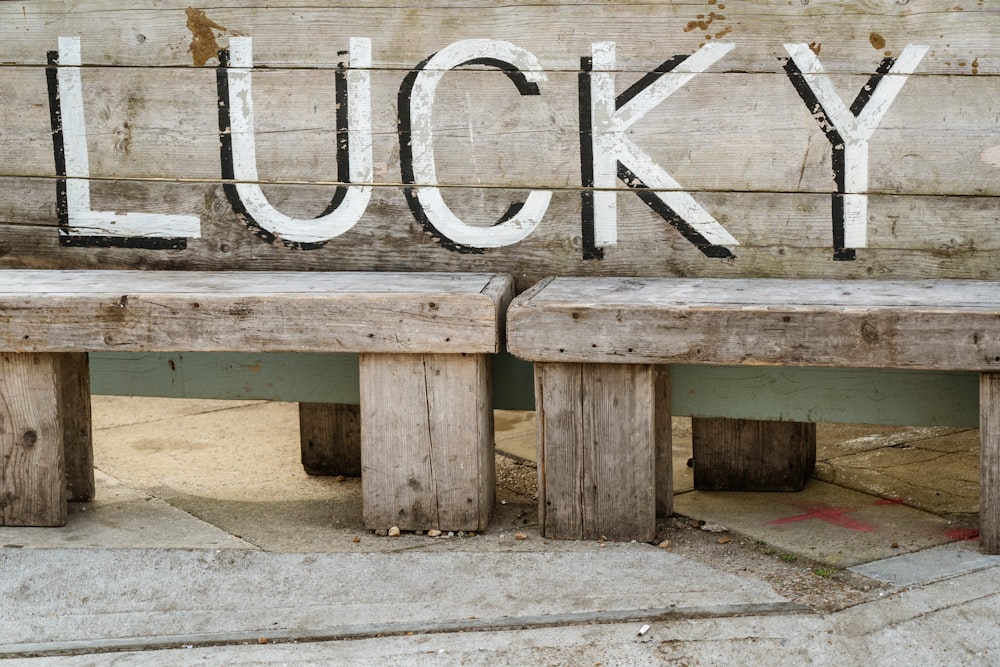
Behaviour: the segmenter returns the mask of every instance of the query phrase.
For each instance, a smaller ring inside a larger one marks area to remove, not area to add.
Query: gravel
[[[795,554],[781,551],[765,543],[731,531],[716,524],[709,525],[692,518],[676,515],[658,521],[656,537],[651,544],[719,570],[766,582],[778,593],[792,601],[808,606],[819,612],[835,611],[878,598],[886,589],[881,583]],[[534,463],[498,454],[496,461],[497,486],[532,501],[537,500],[537,473]],[[602,544],[595,542],[593,548],[600,548]]]

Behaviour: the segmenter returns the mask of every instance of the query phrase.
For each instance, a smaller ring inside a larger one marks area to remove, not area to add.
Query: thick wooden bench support
[[[983,552],[991,554],[1000,554],[1000,372],[982,372],[980,376],[980,430],[981,446],[980,469],[980,547]]]
[[[57,355],[60,363],[60,380],[62,408],[61,413],[64,437],[64,451],[67,486],[67,499],[72,502],[87,502],[93,500],[95,493],[90,393],[90,378],[87,353],[67,353]]]
[[[310,475],[361,477],[360,404],[299,403],[299,412],[301,461],[306,473]]]
[[[557,278],[545,280],[515,299],[508,313],[508,348],[515,356],[544,365],[604,364],[622,369],[637,364],[692,364],[810,366],[942,370],[973,370],[981,372],[981,551],[1000,554],[1000,362],[1000,293],[995,282],[946,280],[885,281],[875,280]],[[648,446],[619,440],[613,446],[645,452]],[[593,408],[585,406],[575,419],[584,424]],[[545,479],[544,486],[559,488],[570,481]],[[574,474],[568,467],[545,476]]]
[[[695,489],[711,491],[761,491],[794,492],[802,490],[814,470],[816,459],[816,424],[806,422],[766,421],[722,418],[692,418],[692,434]]]
[[[66,505],[67,493],[64,460],[63,394],[61,390],[61,355],[48,353],[18,353],[2,352],[0,358],[0,473],[0,526],[60,526],[65,524],[67,515]]]
[[[95,490],[90,414],[89,372],[86,353],[3,353],[0,363],[0,498],[0,526],[57,526],[66,523],[66,501],[88,501],[93,499]]]
[[[671,442],[668,375],[665,368],[648,365],[547,364],[536,364],[536,416],[538,428],[539,512],[541,533],[548,538],[567,539],[653,540],[657,511],[667,514],[672,508]]]
[[[411,529],[480,530],[491,517],[494,489],[491,382],[488,356],[500,350],[503,315],[514,290],[511,277],[497,274],[262,272],[52,271],[5,270],[0,289],[0,458],[0,507],[3,525],[62,525],[66,520],[66,499],[90,500],[94,494],[87,357],[90,351],[149,352],[359,352],[363,391],[360,412],[369,423],[361,432],[361,458],[371,478],[363,483],[365,524],[376,529],[393,525]],[[343,459],[355,458],[353,445],[348,444]]]
[[[494,503],[495,479],[491,374],[487,355],[376,355],[363,353],[360,357],[362,468],[362,494],[365,526],[371,528],[397,527],[401,529],[480,530],[486,527]]]

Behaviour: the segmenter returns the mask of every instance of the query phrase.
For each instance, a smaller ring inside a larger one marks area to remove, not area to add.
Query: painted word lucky
[[[614,42],[592,43],[591,56],[583,58],[580,80],[582,234],[584,258],[596,259],[617,242],[617,184],[622,182],[706,256],[728,258],[739,242],[668,173],[627,136],[627,129],[693,78],[724,57],[736,45],[714,41],[688,56],[674,56],[616,96],[616,52]],[[314,248],[349,231],[362,218],[371,197],[373,174],[370,78],[371,42],[365,38],[350,38],[348,58],[335,72],[338,182],[342,182],[324,213],[312,219],[295,219],[275,209],[259,186],[254,128],[252,39],[235,36],[221,53],[217,79],[223,189],[231,206],[259,235],[299,248]],[[448,207],[437,184],[432,120],[435,92],[445,72],[467,64],[496,68],[510,80],[520,95],[538,95],[547,75],[533,53],[504,40],[475,39],[458,41],[428,57],[405,76],[399,91],[398,126],[403,191],[412,214],[442,246],[457,252],[480,252],[517,243],[533,233],[545,216],[553,192],[534,189],[490,227],[467,225]],[[786,44],[785,74],[830,141],[836,190],[831,197],[834,259],[854,260],[854,249],[867,246],[868,149],[872,134],[929,48],[910,45],[896,58],[885,58],[852,103],[843,102],[817,56],[806,44]],[[48,80],[57,176],[61,243],[78,246],[183,247],[184,239],[201,237],[198,216],[93,210],[91,206],[79,38],[63,37],[49,57]]]

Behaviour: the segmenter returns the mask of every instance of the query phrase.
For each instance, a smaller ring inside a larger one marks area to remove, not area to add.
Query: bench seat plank
[[[494,497],[492,389],[488,355],[500,351],[505,310],[513,294],[513,280],[505,274],[310,272],[217,272],[8,270],[0,286],[0,405],[6,409],[0,415],[0,525],[62,525],[66,520],[66,499],[89,500],[94,494],[87,352],[108,350],[182,352],[283,351],[359,353],[362,425],[360,439],[364,519],[368,528],[480,530],[490,521]]]
[[[766,279],[549,278],[516,299],[508,314],[509,350],[518,357],[533,361],[605,363],[749,364],[951,370],[1000,370],[1000,291],[994,281],[861,281]]]
[[[40,352],[133,351],[139,352],[174,351],[442,352],[494,353],[499,351],[501,314],[513,287],[509,278],[498,274],[307,272],[40,271],[8,270],[0,287],[0,350]]]

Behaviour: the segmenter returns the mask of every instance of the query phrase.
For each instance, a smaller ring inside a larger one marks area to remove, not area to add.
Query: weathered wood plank
[[[816,458],[816,424],[808,422],[769,421],[717,418],[694,418],[692,422],[692,434],[694,469],[694,488],[698,490],[717,491],[757,491],[788,492],[801,491],[813,472]]]
[[[0,322],[7,323],[0,335],[0,346],[12,350],[39,351],[203,351],[263,351],[428,352],[497,352],[500,346],[498,303],[510,297],[510,278],[489,274],[407,274],[258,272],[248,275],[229,272],[191,272],[107,271],[71,272],[6,270],[0,290]]]
[[[995,554],[1000,553],[1000,373],[986,372],[980,374],[980,429],[981,445],[980,468],[980,506],[979,511],[980,533],[980,548],[984,553]]]
[[[448,0],[429,2],[374,1],[360,6],[350,3],[326,3],[322,8],[306,0],[285,0],[264,5],[249,1],[228,2],[189,17],[187,0],[170,0],[153,7],[124,7],[111,0],[75,2],[70,12],[63,4],[38,1],[0,4],[0,29],[6,62],[45,63],[45,53],[57,36],[75,34],[93,44],[84,62],[89,65],[191,66],[204,57],[211,66],[215,48],[234,35],[253,35],[260,43],[260,59],[273,67],[334,65],[349,36],[370,36],[375,41],[373,59],[384,68],[409,68],[453,41],[486,36],[519,42],[552,69],[576,69],[592,41],[616,41],[631,48],[620,64],[631,71],[648,67],[649,54],[659,54],[667,42],[679,52],[689,52],[712,40],[736,41],[745,47],[732,54],[731,66],[738,70],[776,70],[784,41],[811,42],[825,54],[841,45],[859,60],[898,52],[908,43],[930,42],[937,45],[930,66],[933,71],[996,72],[997,9],[988,3],[935,0],[917,3],[882,3],[869,0],[841,0],[807,3],[778,3],[765,0],[725,0],[724,9],[710,0],[663,2],[623,2],[595,4],[560,1],[534,2],[528,5],[481,0],[458,4]],[[195,32],[202,38],[191,48]]]
[[[63,438],[68,500],[72,502],[88,502],[94,498],[96,488],[94,479],[90,381],[87,353],[67,353],[57,355],[61,407],[60,416],[63,421]]]
[[[518,274],[518,288],[545,274],[875,276],[901,271],[930,276],[993,278],[998,227],[993,219],[1000,161],[997,8],[983,4],[967,7],[940,0],[899,5],[858,0],[781,4],[753,0],[610,4],[451,2],[310,5],[292,0],[261,6],[240,2],[202,11],[172,0],[150,9],[124,8],[104,0],[84,0],[70,8],[37,1],[0,6],[0,141],[0,172],[13,184],[0,199],[0,224],[54,226],[63,217],[66,247],[5,237],[0,250],[5,266],[80,265],[311,269],[347,261],[363,268],[463,266],[482,258]],[[342,235],[346,221],[309,223],[347,179],[356,189],[376,183],[367,206],[351,204],[359,223]],[[484,34],[521,72],[507,76],[490,67],[458,67],[474,56]],[[219,48],[229,48],[238,64],[257,63],[251,78],[216,71]],[[159,234],[136,233],[125,214],[155,213]],[[356,150],[350,170],[334,148],[345,126]],[[258,195],[274,208],[265,222],[240,207]],[[535,200],[497,230],[492,226],[528,194]],[[623,155],[634,175],[599,175]],[[617,237],[606,190],[620,190]],[[55,205],[58,175],[66,175],[67,205]],[[436,195],[403,184],[440,186],[443,204],[428,204]],[[233,161],[220,154],[220,122],[233,149]],[[353,91],[345,107],[336,83],[339,71]],[[372,135],[372,165],[359,165],[367,136]],[[60,67],[43,67],[52,49],[60,49]],[[376,24],[370,59],[361,41]],[[219,106],[228,86],[241,94]],[[803,246],[818,252],[785,257]],[[643,194],[656,214],[631,194]],[[247,235],[244,219],[260,236]]]
[[[670,471],[660,455],[667,443],[657,441],[666,431],[657,419],[658,411],[669,415],[668,405],[657,404],[664,396],[657,367],[645,366],[572,364],[536,364],[536,411],[538,422],[539,509],[541,534],[554,539],[598,539],[650,541],[653,537],[658,506],[669,514],[668,491],[670,487],[659,475]]]
[[[655,479],[656,513],[657,517],[667,517],[673,513],[673,461],[672,420],[673,412],[671,396],[671,372],[668,366],[655,367],[653,392],[655,440],[656,444],[655,461]]]
[[[950,370],[989,370],[1000,366],[1000,333],[996,325],[1000,312],[994,283],[983,281],[839,281],[617,279],[581,280],[566,278],[553,280],[513,303],[508,316],[508,347],[513,354],[534,361],[629,363],[688,363],[910,368]]]
[[[364,521],[367,528],[384,529],[394,526],[404,530],[480,530],[486,527],[492,512],[495,492],[492,410],[488,358],[484,355],[360,355],[361,382],[362,489]]]
[[[299,403],[299,421],[302,465],[309,475],[342,475],[346,477],[361,477],[360,405],[350,404]]]
[[[620,216],[618,244],[604,249],[603,259],[584,259],[579,193],[557,191],[542,224],[521,243],[477,253],[454,252],[434,241],[412,217],[398,188],[375,188],[372,207],[380,212],[319,248],[305,250],[262,240],[229,210],[218,185],[122,183],[99,196],[95,185],[94,205],[109,209],[192,214],[202,218],[202,238],[187,239],[179,250],[112,247],[67,247],[60,245],[55,212],[55,184],[45,179],[1,179],[0,184],[15,200],[0,199],[0,266],[7,268],[135,268],[189,270],[405,270],[498,271],[514,273],[519,291],[548,275],[884,278],[927,278],[1000,279],[1000,226],[995,224],[995,199],[986,197],[945,197],[871,196],[868,248],[858,248],[856,261],[833,263],[829,195],[789,193],[699,193],[696,198],[725,225],[741,245],[731,247],[733,259],[707,257],[631,193],[618,197]],[[315,196],[316,187],[287,188],[291,191],[277,204],[293,215],[295,205],[308,209],[302,215],[313,215],[324,206]],[[489,190],[491,215],[499,217],[510,202],[523,199],[523,191]],[[483,200],[475,189],[449,189],[444,196],[458,208]]]
[[[59,354],[16,354],[4,352],[0,354],[0,526],[60,526],[66,523],[67,486],[64,463],[64,436],[67,424],[61,413],[62,391],[59,386]]]
[[[728,73],[705,71],[647,113],[628,132],[628,137],[690,191],[829,192],[835,188],[830,143],[785,73]],[[581,189],[580,83],[576,72],[550,72],[537,95],[523,96],[498,72],[460,70],[447,75],[436,90],[432,125],[437,185]],[[214,71],[108,67],[87,68],[81,73],[90,178],[118,179],[221,180],[217,83]],[[1000,137],[996,115],[1000,94],[995,77],[921,74],[910,76],[872,136],[867,162],[869,193],[996,195]],[[338,181],[334,70],[262,70],[252,76],[257,174],[262,183],[316,183],[328,190]],[[0,176],[56,176],[45,72],[38,68],[10,67],[0,79]],[[403,73],[380,71],[371,74],[372,182],[389,185],[402,183],[397,99]],[[839,95],[852,101],[880,63],[875,57],[868,73],[837,79]],[[961,100],[960,104],[941,106],[941,98]],[[427,182],[418,172],[416,183]]]
[[[202,238],[188,238],[185,252],[128,248],[89,248],[89,254],[127,257],[143,255],[150,261],[229,262],[246,261],[251,250],[259,253],[262,262],[290,257],[307,264],[335,261],[328,256],[333,249],[377,256],[382,248],[418,252],[438,249],[409,211],[401,189],[389,186],[374,187],[371,208],[378,214],[363,218],[349,232],[331,239],[324,247],[289,253],[282,243],[265,243],[232,212],[218,184],[97,180],[91,184],[93,208],[162,214],[175,213],[196,216],[201,220]],[[893,248],[924,251],[941,260],[978,250],[991,251],[1000,248],[1000,233],[995,230],[995,196],[870,195],[869,248],[859,250],[859,262],[866,253]],[[757,247],[780,246],[786,249],[831,247],[830,193],[703,191],[695,196],[740,242],[731,248],[737,259]],[[56,185],[51,179],[8,177],[0,179],[6,197],[0,200],[0,220],[6,252],[4,260],[31,250],[24,244],[50,242],[50,254],[71,259],[84,252],[51,245],[59,219],[56,209]],[[577,264],[581,261],[581,189],[556,190],[540,227],[519,243],[482,253],[484,259],[496,254],[542,260],[529,255],[550,246],[553,253],[575,251]],[[646,238],[649,252],[673,254],[696,249],[631,192],[621,192],[617,200],[620,213],[618,244],[604,249],[604,262],[631,251]],[[441,188],[455,213],[476,226],[492,224],[512,202],[524,199],[523,189],[458,187]],[[334,187],[271,185],[267,190],[274,206],[291,216],[312,217],[322,210],[333,193]],[[720,263],[702,256],[701,263],[709,266]],[[443,260],[459,253],[441,252]]]

